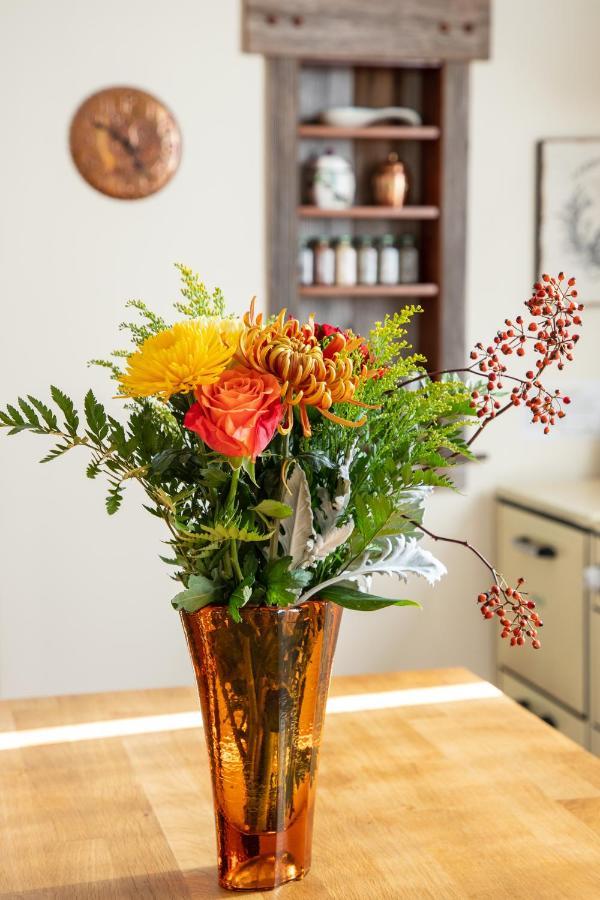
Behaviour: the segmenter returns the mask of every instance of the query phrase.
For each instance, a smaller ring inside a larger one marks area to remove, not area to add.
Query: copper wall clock
[[[74,115],[70,131],[70,145],[72,157],[79,172],[90,185],[104,194],[121,199],[138,199],[158,191],[169,181],[178,168],[181,152],[181,137],[177,123],[172,114],[158,99],[143,91],[128,87],[112,87],[94,94],[85,100]]]

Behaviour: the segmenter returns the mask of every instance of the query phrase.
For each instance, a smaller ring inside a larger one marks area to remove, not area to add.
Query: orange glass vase
[[[305,876],[310,866],[313,821],[318,754],[333,657],[342,609],[337,605],[316,600],[288,608],[244,607],[241,611],[242,622],[236,624],[225,607],[208,606],[193,614],[181,613],[197,680],[212,776],[217,831],[219,884],[229,890],[265,890]]]

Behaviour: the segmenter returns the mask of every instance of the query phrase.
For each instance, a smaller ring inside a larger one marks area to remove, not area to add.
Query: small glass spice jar
[[[358,283],[362,285],[374,285],[377,283],[378,271],[378,258],[377,249],[374,245],[371,236],[362,236],[359,243],[358,258]]]
[[[410,234],[403,234],[400,240],[399,257],[399,282],[402,284],[413,284],[418,282],[419,274],[419,254],[415,242],[414,236]]]
[[[300,285],[308,286],[313,284],[314,280],[314,253],[309,241],[303,240],[300,244],[298,259],[298,277]]]
[[[314,248],[314,269],[315,283],[324,286],[332,286],[335,282],[335,252],[329,240],[325,237],[321,237],[317,241]]]
[[[340,237],[337,243],[335,252],[336,256],[336,284],[342,286],[354,286],[357,282],[357,253],[349,235],[345,235]]]
[[[379,252],[379,283],[386,285],[394,285],[398,283],[399,277],[399,250],[395,244],[395,240],[393,234],[386,234],[381,237]]]

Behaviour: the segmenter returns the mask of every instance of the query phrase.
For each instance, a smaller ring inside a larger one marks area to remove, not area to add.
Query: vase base
[[[217,824],[219,839],[219,882],[222,887],[234,891],[269,890],[289,882],[303,878],[308,872],[310,864],[310,846],[307,839],[306,809],[283,831],[269,831],[258,833],[250,833],[239,830],[218,813]]]
[[[284,853],[277,855],[273,854],[256,857],[245,861],[228,872],[225,877],[219,879],[220,886],[231,891],[253,891],[274,889],[291,881],[300,880],[308,873],[308,869],[297,865],[290,853]]]

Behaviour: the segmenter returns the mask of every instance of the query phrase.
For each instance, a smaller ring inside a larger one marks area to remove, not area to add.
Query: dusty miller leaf
[[[410,574],[424,577],[431,585],[439,580],[447,571],[444,565],[440,562],[428,551],[421,548],[415,539],[408,539],[402,535],[379,539],[349,566],[346,570],[318,585],[314,586],[302,596],[302,602],[326,588],[342,581],[358,579],[376,573],[386,575],[395,575],[407,582]]]
[[[284,554],[292,558],[291,568],[296,568],[307,561],[310,549],[315,538],[313,523],[313,517],[310,492],[306,476],[301,466],[296,465],[287,483],[286,502],[293,510],[292,515],[282,521],[281,527],[282,531],[281,540]]]
[[[323,535],[317,533],[309,558],[311,564],[318,560],[324,559],[332,553],[348,540],[354,529],[354,522],[351,520],[339,527],[333,526]]]

